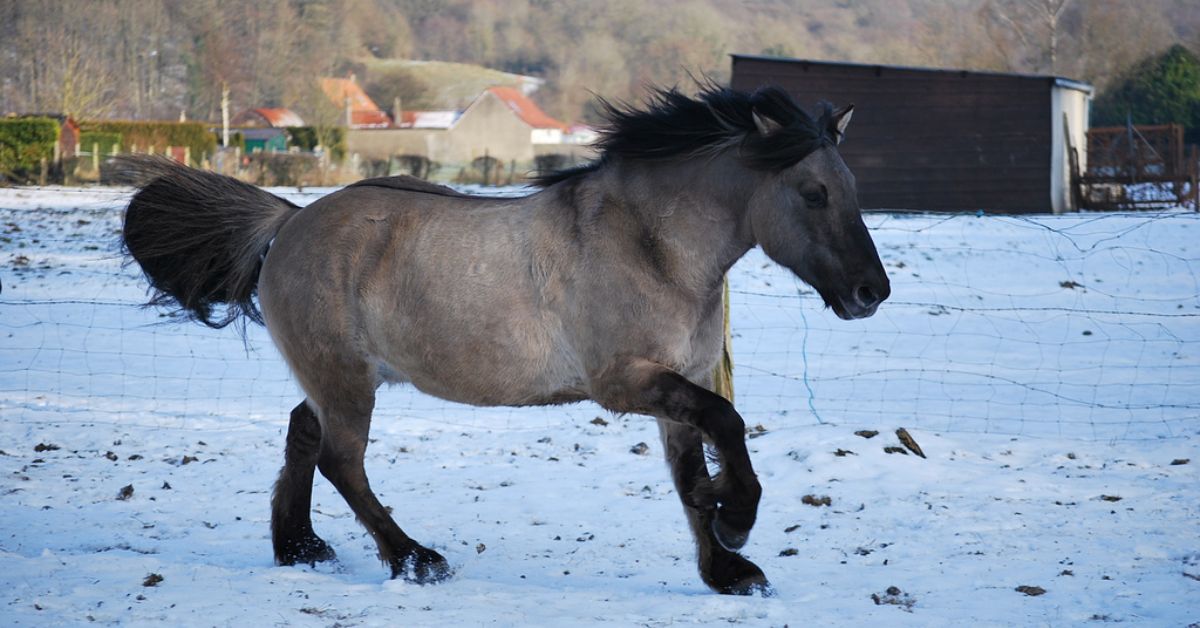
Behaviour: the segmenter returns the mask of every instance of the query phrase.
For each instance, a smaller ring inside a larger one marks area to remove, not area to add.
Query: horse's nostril
[[[875,305],[880,301],[875,291],[866,285],[861,285],[856,291],[856,297],[860,305],[867,307]]]

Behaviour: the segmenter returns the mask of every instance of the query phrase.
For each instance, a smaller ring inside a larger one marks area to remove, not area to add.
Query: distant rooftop
[[[347,79],[327,77],[321,79],[321,87],[325,94],[339,108],[344,107],[348,99],[351,112],[351,126],[355,128],[386,128],[392,126],[392,119],[383,111],[376,104],[357,83],[353,75]]]
[[[507,104],[522,121],[536,129],[554,129],[567,130],[566,124],[551,117],[542,110],[529,98],[519,90],[509,87],[492,87],[486,90]]]
[[[276,128],[305,126],[305,122],[299,115],[287,108],[257,108],[244,111],[233,118],[231,124],[235,126],[265,126]]]
[[[402,128],[425,129],[449,129],[459,117],[460,111],[421,111],[403,110],[396,126]]]

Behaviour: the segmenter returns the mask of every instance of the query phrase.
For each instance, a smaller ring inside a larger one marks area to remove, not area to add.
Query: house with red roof
[[[400,111],[394,118],[395,122],[388,128],[354,126],[347,135],[348,153],[373,162],[391,161],[395,158],[421,158],[441,166],[443,175],[477,164],[485,157],[522,172],[533,170],[536,161],[548,155],[561,157],[568,164],[593,157],[590,147],[576,142],[570,126],[550,116],[518,87],[494,86],[485,89],[461,111]],[[367,107],[366,101],[351,100],[351,107]],[[351,109],[356,112],[366,109]]]
[[[485,95],[489,94],[503,102],[519,120],[530,127],[531,144],[559,144],[563,142],[563,134],[568,129],[568,125],[549,116],[525,94],[516,88],[499,86],[486,89]]]
[[[305,121],[297,114],[289,109],[264,107],[244,110],[233,117],[229,124],[235,132],[241,135],[244,147],[247,153],[260,152],[283,152],[288,150],[288,127],[305,127]]]
[[[357,82],[355,77],[352,73],[349,78],[341,78],[325,77],[320,80],[321,89],[334,104],[346,112],[347,125],[352,129],[384,129],[393,127],[392,118],[371,99]]]

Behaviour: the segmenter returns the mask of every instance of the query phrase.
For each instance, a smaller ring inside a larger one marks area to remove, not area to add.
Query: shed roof
[[[928,73],[947,75],[956,75],[964,77],[1001,77],[1035,79],[1045,79],[1057,86],[1084,92],[1090,96],[1094,91],[1093,85],[1068,78],[1051,75],[1012,73],[946,68],[939,68],[842,62],[741,54],[730,54],[736,64],[738,59],[793,63],[809,66],[873,69],[878,73],[885,71],[894,71]]]

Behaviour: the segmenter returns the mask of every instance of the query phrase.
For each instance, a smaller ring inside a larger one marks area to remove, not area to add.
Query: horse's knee
[[[714,407],[710,412],[706,413],[704,429],[719,447],[733,447],[745,442],[745,421],[732,405],[722,399],[723,403]]]

